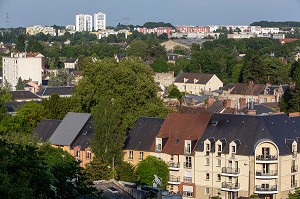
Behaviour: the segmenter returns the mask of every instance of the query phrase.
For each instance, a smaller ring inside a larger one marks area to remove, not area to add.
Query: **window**
[[[192,168],[192,162],[191,157],[187,156],[186,159],[185,165],[184,163],[185,168]]]
[[[210,174],[208,173],[206,173],[206,178],[204,179],[209,180],[210,178]]]
[[[188,140],[188,142],[186,139],[185,144],[185,153],[191,153],[191,141]]]
[[[206,144],[206,151],[210,151],[210,145],[208,144]]]
[[[205,189],[205,194],[208,195],[209,195],[209,188],[207,186]]]
[[[131,160],[133,160],[133,151],[129,151],[129,155],[128,159]]]
[[[144,153],[143,152],[139,152],[139,159],[140,161],[144,159],[143,158]]]
[[[220,182],[221,180],[221,175],[219,174],[217,174],[217,181]]]
[[[217,151],[219,152],[223,151],[221,149],[221,145],[219,143],[217,146]]]
[[[208,166],[209,166],[210,162],[210,159],[208,158],[206,158],[205,165]]]
[[[86,154],[86,159],[91,159],[92,155],[91,151],[87,151]]]
[[[231,152],[234,153],[236,153],[236,146],[232,146],[231,148],[232,148]]]
[[[265,158],[266,157],[270,155],[270,148],[268,147],[262,147],[262,154]]]
[[[228,167],[231,168],[232,168],[232,161],[230,159],[228,162]]]
[[[80,150],[76,150],[76,158],[80,158]]]
[[[232,182],[232,177],[229,177],[229,180],[227,181]]]
[[[174,161],[174,155],[171,155],[170,157],[170,161]]]
[[[217,167],[221,167],[221,159],[218,159],[217,162]]]

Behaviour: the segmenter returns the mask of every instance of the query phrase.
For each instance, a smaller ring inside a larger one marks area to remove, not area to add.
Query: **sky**
[[[85,14],[93,14],[97,12],[102,12],[107,14],[107,25],[111,26],[115,26],[119,23],[125,24],[142,25],[146,22],[150,21],[159,22],[169,22],[174,25],[248,25],[253,22],[265,20],[272,21],[300,21],[300,0],[0,0],[0,28],[9,27],[23,27],[37,25],[75,25],[75,15],[80,13]],[[6,20],[7,12],[9,18]]]

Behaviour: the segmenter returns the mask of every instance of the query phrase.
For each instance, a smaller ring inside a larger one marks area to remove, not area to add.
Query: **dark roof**
[[[26,83],[24,86],[25,87],[33,87],[33,86]]]
[[[83,113],[79,113],[69,112],[64,118],[60,124],[50,138],[50,143],[55,145],[66,146],[71,146],[75,139],[90,120],[91,118],[91,114]]]
[[[165,144],[162,149],[162,153],[173,154],[184,154],[185,140],[190,140],[195,142],[192,145],[192,150],[195,145],[196,141],[201,137],[210,118],[209,114],[196,115],[194,114],[168,114],[157,136],[159,138],[166,138],[167,140]]]
[[[277,102],[270,102],[266,103],[260,103],[263,105],[269,108],[278,109],[279,107],[279,103]]]
[[[280,155],[286,155],[292,153],[286,143],[286,139],[292,139],[297,140],[297,137],[300,137],[300,132],[292,120],[285,114],[262,115],[260,116],[229,114],[223,114],[215,113],[211,118],[202,137],[198,142],[196,146],[196,151],[204,151],[204,141],[209,138],[214,138],[216,141],[222,139],[226,139],[227,143],[223,150],[224,154],[229,152],[229,143],[235,140],[240,140],[240,147],[237,148],[237,155],[245,155],[249,156],[254,154],[254,148],[259,141],[264,140],[269,140],[274,142],[278,146]],[[214,125],[211,123],[214,122]]]
[[[180,74],[176,79],[175,82],[180,83],[184,83],[185,78],[186,79],[185,83],[194,83],[194,80],[197,80],[196,84],[205,84],[212,78],[214,74],[210,74],[196,73],[184,73]]]
[[[224,89],[222,90],[228,91],[229,89],[233,89],[234,88],[236,84],[228,84],[222,88]]]
[[[72,144],[71,147],[74,147],[79,146],[83,151],[86,147],[87,149],[90,145],[90,141],[94,136],[94,130],[91,120],[80,132],[78,135],[78,136]]]
[[[4,104],[5,108],[6,106],[7,112],[11,113],[15,112],[20,108],[28,103],[29,102],[23,101],[21,102],[5,102]],[[34,101],[38,104],[39,104],[42,102],[40,101]]]
[[[253,106],[253,110],[256,110],[256,114],[260,115],[261,114],[268,114],[274,112],[273,110],[261,104],[254,104]],[[250,105],[247,105],[247,106],[243,108],[238,112],[242,113],[247,114],[248,109],[249,111]]]
[[[69,95],[69,96],[73,94],[74,90],[74,87],[72,86],[60,86],[58,87],[46,87],[41,90],[37,93],[37,95],[42,96],[49,96],[53,94],[62,95]]]
[[[188,99],[191,99],[197,101],[197,103],[203,103],[210,95],[201,94],[203,95],[186,94],[188,95],[183,96],[183,100],[187,99],[186,100],[189,101]]]
[[[221,112],[224,108],[224,102],[221,100],[217,100],[205,110],[208,112],[211,113]]]
[[[279,91],[277,90],[281,87],[284,93],[287,89],[288,89],[289,85],[282,85],[280,86],[276,85],[273,85],[269,86],[265,89],[268,95],[274,95],[274,91]]]
[[[77,59],[78,58],[70,58],[66,60],[65,63],[75,63]]]
[[[61,122],[61,120],[43,119],[39,122],[39,123],[37,127],[35,128],[33,132],[33,136],[34,136],[40,140],[42,142],[46,142],[52,135]]]
[[[230,94],[247,95],[257,95],[262,94],[266,86],[263,84],[244,83],[239,83],[237,84],[236,84],[232,91],[231,90]]]
[[[135,124],[135,125],[131,130],[126,139],[124,149],[132,150],[149,151],[152,145],[155,141],[155,137],[156,137],[165,119],[159,118],[139,117],[139,118]]]
[[[40,97],[30,91],[20,90],[16,91],[10,91],[10,93],[12,96],[13,100],[35,100],[40,99]]]

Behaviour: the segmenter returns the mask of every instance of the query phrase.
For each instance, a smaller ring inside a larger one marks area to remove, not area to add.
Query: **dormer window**
[[[220,144],[218,144],[217,147],[217,156],[221,156],[222,149],[222,145]]]
[[[234,153],[236,153],[236,146],[232,146],[231,148],[231,152]]]
[[[185,154],[190,154],[191,152],[191,141],[189,140],[185,140]]]
[[[206,155],[209,155],[210,149],[210,144],[206,144],[206,149],[205,147]]]

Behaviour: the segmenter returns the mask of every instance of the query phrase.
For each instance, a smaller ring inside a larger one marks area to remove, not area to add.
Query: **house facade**
[[[207,91],[212,91],[217,90],[223,87],[223,83],[215,74],[211,74],[191,73],[183,73],[178,76],[174,82],[174,83],[178,88],[180,92],[182,92],[190,94],[199,94],[203,93]]]

